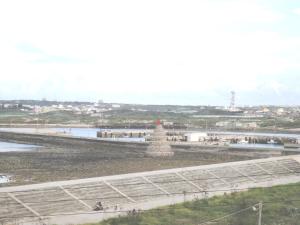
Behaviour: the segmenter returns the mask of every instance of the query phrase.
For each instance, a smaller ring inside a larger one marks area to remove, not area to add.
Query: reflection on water
[[[97,138],[101,140],[114,141],[133,142],[145,142],[145,138]]]
[[[4,175],[1,175],[0,173],[0,184],[9,183],[10,181],[8,176]]]
[[[54,130],[59,133],[69,134],[70,135],[78,137],[85,137],[96,138],[97,136],[97,132],[101,130],[102,129],[92,128],[52,128],[52,130]]]
[[[245,148],[250,149],[248,148],[255,149],[277,149],[281,150],[279,149],[284,149],[284,146],[283,145],[269,144],[231,144],[228,146],[235,148]]]
[[[271,133],[253,132],[237,132],[223,131],[218,131],[216,132],[210,132],[208,133],[218,134],[235,135],[255,136],[272,137],[284,138],[282,137],[290,138],[300,138],[300,136],[299,134],[283,133]]]
[[[34,149],[40,146],[33,145],[21,144],[5,142],[0,142],[0,152],[14,152],[25,151],[29,151],[36,150]]]
[[[7,131],[27,133],[53,134],[64,135],[69,136],[80,137],[93,138],[97,138],[97,132],[103,130],[108,130],[112,131],[125,132],[135,131],[138,129],[110,129],[90,128],[0,128],[0,130]],[[283,137],[300,139],[300,134],[274,133],[267,133],[235,132],[229,132],[225,131],[223,132],[207,132],[210,133],[217,134],[234,135],[257,136],[272,137],[270,138],[279,137],[277,138]],[[107,138],[103,140],[125,141],[142,142],[146,140],[143,138],[115,138],[109,139]],[[270,148],[269,144],[266,146],[263,145],[259,146],[258,145],[252,146],[246,146],[251,147]],[[279,146],[274,146],[274,148],[282,148]],[[142,132],[146,131],[143,128]],[[193,131],[196,132],[198,131]]]
[[[97,138],[97,132],[105,129],[93,128],[37,128],[0,128],[0,130],[7,131],[17,132],[28,133],[50,134],[54,134],[70,136],[79,137],[93,138]],[[144,142],[145,138],[100,138],[98,139],[105,140],[116,141],[137,142]],[[125,132],[136,131],[132,129],[114,129],[120,132],[123,131]]]
[[[75,137],[82,137],[93,138],[97,138],[97,132],[102,130],[103,129],[93,128],[52,128],[59,133],[68,134]],[[99,138],[97,139],[112,141],[118,141],[135,142],[144,142],[145,140],[145,138]],[[129,132],[131,130],[124,130],[125,133],[125,131]],[[117,131],[121,131],[123,130],[119,130]]]

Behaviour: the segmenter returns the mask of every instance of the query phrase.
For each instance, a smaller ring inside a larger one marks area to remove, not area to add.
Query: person
[[[101,202],[99,202],[101,201],[97,202],[94,208],[94,211],[98,211],[103,210],[103,207]]]
[[[137,213],[136,209],[133,209],[132,212],[132,214],[134,217]]]

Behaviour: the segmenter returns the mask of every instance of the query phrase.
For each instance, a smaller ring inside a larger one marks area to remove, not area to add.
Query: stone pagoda
[[[153,132],[152,136],[148,139],[149,145],[146,152],[146,155],[152,157],[170,157],[174,155],[174,152],[173,152],[169,143],[167,140],[167,136],[165,131],[159,120],[157,120],[156,125],[156,127]]]

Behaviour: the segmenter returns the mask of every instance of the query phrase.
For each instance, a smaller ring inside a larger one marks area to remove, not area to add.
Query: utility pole
[[[260,201],[258,205],[259,207],[259,214],[258,221],[258,225],[261,225],[262,223],[262,213],[263,203],[261,202]]]

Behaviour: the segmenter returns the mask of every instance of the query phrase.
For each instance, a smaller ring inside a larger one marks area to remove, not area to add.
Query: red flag
[[[161,122],[158,118],[156,121],[156,124],[157,126],[161,124]]]

